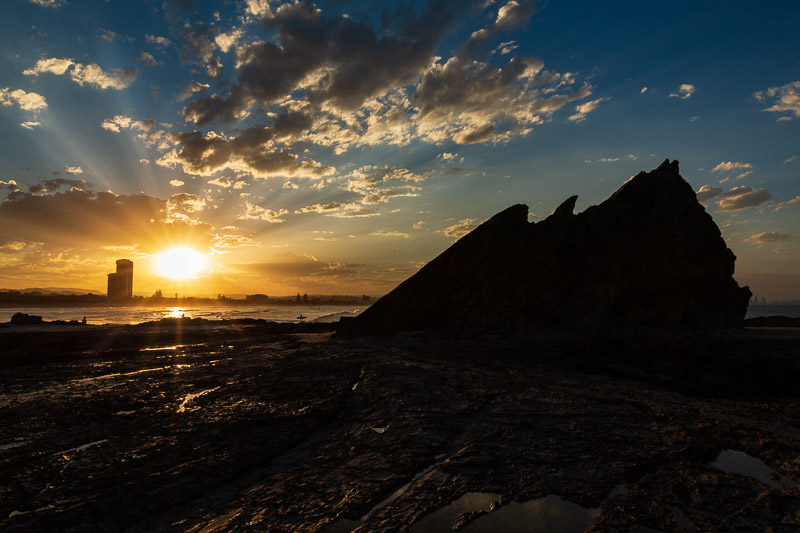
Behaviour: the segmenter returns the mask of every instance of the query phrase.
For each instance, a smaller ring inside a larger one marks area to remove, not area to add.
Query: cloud
[[[771,244],[776,242],[780,242],[792,240],[792,236],[781,231],[774,231],[770,232],[764,232],[751,235],[743,240],[744,241],[758,246],[762,246],[766,244]]]
[[[773,196],[764,188],[756,189],[744,186],[740,187],[736,187],[722,194],[719,201],[719,207],[718,212],[723,213],[731,212],[747,208],[756,207],[760,206],[772,200]]]
[[[467,61],[454,57],[443,64],[436,62],[424,73],[411,100],[419,110],[413,118],[417,126],[417,133],[425,141],[439,143],[449,139],[461,144],[504,140],[516,135],[526,135],[535,126],[549,120],[552,115],[569,103],[592,94],[588,84],[573,90],[574,78],[571,74],[560,74],[543,71],[543,63],[538,59],[513,57],[505,65],[499,66],[473,60]]]
[[[138,58],[135,60],[138,62],[142,62],[148,67],[152,68],[158,66],[163,65],[163,62],[159,62],[155,60],[155,59],[150,53],[142,51]]]
[[[436,157],[441,161],[448,161],[456,159],[458,154],[445,152],[440,154]]]
[[[412,227],[413,229],[418,230],[422,229],[425,224],[425,222],[423,221],[419,221],[412,225]]]
[[[215,185],[222,188],[226,188],[231,187],[232,183],[228,178],[224,177],[217,177],[219,178],[212,179],[208,181],[208,185]]]
[[[220,33],[213,38],[216,45],[223,53],[227,53],[231,48],[235,46],[244,33],[244,31],[240,28],[227,33]]]
[[[68,166],[64,169],[67,174],[74,175],[83,174],[83,170],[81,167],[77,166]]]
[[[205,67],[206,75],[213,78],[218,76],[222,68],[222,64],[214,52],[216,47],[210,36],[205,28],[201,26],[191,26],[182,34],[183,45],[181,52],[181,59],[185,62],[191,62]]]
[[[588,114],[593,111],[596,110],[599,104],[610,99],[609,97],[605,97],[597,99],[575,106],[576,113],[570,116],[568,120],[578,123],[583,122]]]
[[[718,164],[713,168],[711,170],[712,173],[725,172],[738,169],[751,169],[752,167],[751,163],[741,162],[733,162],[729,161],[727,162],[722,162]]]
[[[280,209],[277,211],[267,209],[249,202],[245,201],[245,212],[238,217],[239,220],[259,220],[274,223],[281,223],[286,221],[280,217],[288,213],[287,209]]]
[[[376,216],[380,214],[376,208],[365,208],[359,203],[351,203],[331,202],[326,204],[319,203],[305,206],[299,209],[295,210],[295,214],[312,213],[317,213],[338,218],[360,218]]]
[[[157,36],[149,34],[146,34],[145,38],[148,43],[155,44],[163,48],[169,47],[173,44],[170,40],[162,36]]]
[[[82,86],[87,84],[102,89],[112,89],[119,90],[124,89],[131,85],[137,76],[137,68],[121,69],[114,69],[110,74],[96,64],[85,65],[75,62],[71,59],[55,58],[39,59],[34,67],[25,70],[22,74],[38,76],[43,73],[51,73],[57,75],[64,75],[69,71],[70,79]]]
[[[129,36],[118,34],[112,31],[100,28],[99,33],[100,31],[100,38],[108,42],[112,42],[116,40],[119,40],[127,42],[132,42],[136,40]]]
[[[713,187],[708,185],[704,185],[696,192],[697,200],[700,202],[705,202],[712,199],[716,198],[722,195],[722,187]]]
[[[643,94],[647,92],[648,91],[648,87],[642,87],[640,91],[640,94]]]
[[[0,205],[0,243],[12,241],[43,241],[43,247],[49,250],[84,248],[95,249],[105,246],[127,246],[137,244],[162,247],[170,243],[193,242],[199,247],[208,245],[208,226],[201,223],[193,226],[178,222],[168,223],[165,201],[146,195],[117,195],[110,191],[100,192],[84,189],[89,186],[85,181],[59,179],[46,181],[32,188],[41,190],[35,193],[13,192]],[[58,191],[63,187],[70,187],[62,193]],[[43,188],[51,192],[42,194]]]
[[[684,99],[688,99],[692,96],[696,89],[694,85],[690,84],[681,84],[676,92],[670,93],[669,97]]]
[[[783,163],[786,164],[792,163],[800,159],[800,157],[793,155],[786,159],[785,159]]]
[[[45,97],[33,92],[26,92],[21,89],[12,90],[7,87],[0,90],[0,103],[4,106],[9,107],[15,104],[19,106],[22,110],[31,111],[38,111],[47,108],[47,103]]]
[[[201,92],[206,89],[207,89],[211,86],[206,83],[206,84],[193,80],[176,98],[177,101],[183,101],[189,98],[195,94]]]
[[[797,196],[789,201],[778,203],[774,210],[776,212],[782,209],[791,205],[793,205],[800,204],[800,196]]]
[[[800,118],[800,81],[794,81],[782,86],[769,88],[765,90],[753,94],[760,103],[768,100],[774,102],[771,106],[763,110],[784,115],[777,120],[790,120],[793,118]]]
[[[373,232],[369,234],[369,236],[392,237],[401,237],[405,239],[409,239],[410,237],[408,233],[399,232],[397,231],[379,230]]]
[[[299,189],[299,185],[295,183],[290,181],[285,181],[282,187],[284,189]]]
[[[594,162],[599,163],[605,163],[616,162],[622,160],[636,160],[639,158],[633,154],[629,154],[625,156],[611,157],[603,157],[598,159],[594,161],[590,160],[585,160],[586,163],[590,163]]]
[[[533,14],[535,10],[535,2],[531,0],[523,0],[519,2],[511,0],[499,9],[497,17],[494,23],[495,29],[508,30],[514,30],[526,24],[529,19]]]
[[[180,187],[184,185],[185,183],[182,181],[178,179],[172,179],[171,181],[170,179],[169,185],[172,187]]]
[[[462,237],[470,232],[477,227],[476,219],[464,219],[459,221],[459,222],[439,231],[439,233],[443,233],[445,236],[455,238],[457,239]]]
[[[31,4],[47,7],[58,7],[63,4],[65,0],[28,0]]]
[[[237,137],[229,139],[212,133],[204,135],[197,131],[173,134],[172,141],[181,147],[164,155],[156,163],[169,168],[180,166],[188,174],[208,176],[222,170],[247,172],[258,178],[266,178],[278,176],[291,177],[317,178],[335,173],[335,169],[310,159],[302,159],[287,149],[275,148],[270,149],[270,145],[277,133],[273,128],[253,127],[245,130]]]
[[[27,121],[20,123],[20,127],[21,126],[26,129],[31,130],[35,127],[41,126],[43,124],[39,121]]]
[[[116,115],[114,118],[106,119],[101,123],[101,127],[106,130],[119,133],[123,129],[136,129],[141,132],[148,133],[152,131],[155,127],[155,120],[151,119],[145,120],[135,120],[129,117],[122,115]]]

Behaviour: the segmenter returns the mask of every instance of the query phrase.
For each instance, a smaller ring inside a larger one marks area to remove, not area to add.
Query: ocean
[[[147,307],[132,306],[86,307],[16,307],[0,308],[0,323],[8,322],[14,313],[20,312],[40,316],[46,321],[59,320],[81,320],[85,317],[88,324],[134,324],[171,317],[203,318],[213,320],[250,318],[278,322],[336,322],[341,317],[351,317],[357,315],[369,306],[363,305],[348,305],[338,306],[334,305],[314,306],[290,305],[266,306],[247,306],[238,308],[230,306],[183,306]]]
[[[119,307],[18,307],[0,308],[0,323],[8,322],[13,314],[17,312],[41,316],[46,320],[81,320],[85,316],[88,324],[134,324],[169,317],[203,318],[213,320],[249,318],[260,319],[277,322],[297,322],[303,320],[310,322],[336,322],[341,317],[351,317],[357,315],[368,307],[356,305],[334,306],[310,306],[250,306],[238,308],[229,306],[211,306]],[[780,304],[749,305],[746,318],[779,315],[800,318],[800,305]]]

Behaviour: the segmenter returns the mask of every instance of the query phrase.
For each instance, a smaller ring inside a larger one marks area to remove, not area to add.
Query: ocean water
[[[20,307],[0,308],[0,323],[8,322],[13,314],[17,312],[41,316],[46,320],[80,320],[85,316],[88,324],[133,324],[160,319],[166,317],[178,317],[203,318],[212,320],[250,318],[279,322],[296,322],[303,320],[310,322],[336,322],[341,317],[351,317],[357,315],[369,306],[364,305],[334,306],[295,306],[250,306],[237,308],[228,306],[144,307]],[[749,305],[746,318],[779,315],[800,318],[800,305],[778,304]],[[301,315],[306,318],[299,319]]]
[[[133,307],[18,307],[0,308],[0,323],[8,322],[13,314],[20,312],[28,314],[42,316],[44,320],[81,320],[85,316],[88,324],[134,324],[169,317],[203,318],[213,320],[251,318],[277,322],[336,322],[341,317],[351,317],[357,315],[369,306],[363,305],[337,306],[333,305],[315,306],[270,306],[248,306],[239,308],[228,306],[197,306]]]

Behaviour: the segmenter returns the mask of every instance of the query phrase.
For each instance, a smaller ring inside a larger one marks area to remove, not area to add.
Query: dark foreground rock
[[[291,531],[296,532],[449,531],[458,523],[467,531],[530,531],[538,522],[514,517],[521,504],[563,501],[593,531],[797,531],[800,523],[800,425],[798,388],[763,387],[761,395],[751,395],[753,370],[782,360],[796,384],[800,334],[795,330],[747,330],[689,337],[596,337],[592,342],[554,337],[500,337],[458,342],[398,336],[390,340],[329,339],[329,333],[266,334],[261,327],[148,328],[94,328],[95,345],[61,342],[75,332],[49,332],[51,360],[3,368],[0,374],[0,531]],[[763,461],[768,469],[757,475],[725,467],[724,457]],[[2,347],[27,334],[8,328],[0,332]],[[483,500],[441,519],[449,503]],[[713,364],[731,360],[743,365],[741,375]],[[693,363],[698,381],[687,381]],[[586,368],[594,360],[603,361],[605,367]],[[709,394],[716,378],[724,382]]]
[[[577,196],[566,200],[550,217],[538,223],[527,222],[528,207],[518,204],[496,215],[464,237],[343,328],[345,333],[383,335],[402,331],[431,330],[459,336],[474,336],[493,331],[529,330],[543,328],[591,330],[611,326],[684,327],[709,330],[742,326],[751,291],[739,287],[733,278],[735,257],[723,241],[719,229],[697,200],[693,188],[680,177],[677,161],[665,161],[657,170],[635,176],[606,201],[579,214],[572,214]]]

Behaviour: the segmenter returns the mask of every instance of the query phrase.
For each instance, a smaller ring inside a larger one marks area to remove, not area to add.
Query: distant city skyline
[[[666,158],[675,159],[737,258],[735,279],[768,300],[800,300],[800,4],[774,1],[755,3],[638,2],[426,1],[368,3],[363,1],[197,0],[11,0],[3,5],[0,111],[0,288],[73,286],[105,292],[110,265],[123,256],[136,264],[135,294],[249,294],[385,294],[479,223],[515,203],[526,203],[538,222],[572,194],[579,194],[576,213],[605,200],[633,174],[654,169]]]

